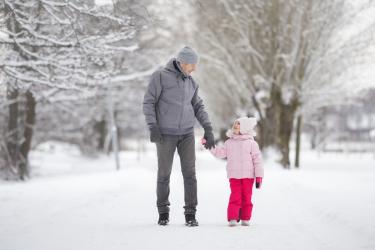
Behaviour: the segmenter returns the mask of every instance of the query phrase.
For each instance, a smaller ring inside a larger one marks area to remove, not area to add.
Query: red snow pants
[[[228,207],[227,213],[227,217],[228,221],[233,220],[250,220],[252,212],[253,205],[251,201],[252,194],[252,190],[254,179],[250,178],[238,179],[231,178],[229,179],[231,191]]]

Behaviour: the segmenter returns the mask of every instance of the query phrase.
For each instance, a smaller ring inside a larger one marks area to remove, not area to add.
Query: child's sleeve
[[[222,158],[226,158],[227,156],[226,144],[225,142],[224,146],[215,146],[214,148],[210,149],[210,151],[215,157]]]
[[[257,143],[258,142],[253,141],[252,146],[252,152],[251,152],[253,164],[255,171],[255,177],[263,177],[264,175],[264,171],[263,167],[262,160],[261,152]]]

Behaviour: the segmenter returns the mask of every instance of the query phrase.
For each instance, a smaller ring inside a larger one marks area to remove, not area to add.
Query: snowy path
[[[201,226],[194,228],[184,227],[182,178],[176,156],[171,183],[171,224],[166,227],[156,226],[155,189],[155,155],[150,152],[137,161],[136,156],[128,153],[121,156],[125,166],[120,172],[111,171],[112,161],[105,157],[94,160],[84,160],[78,157],[70,159],[60,155],[34,155],[34,162],[38,161],[46,171],[53,161],[56,169],[66,166],[80,165],[83,173],[64,175],[51,173],[48,177],[37,177],[26,183],[0,183],[0,250],[37,250],[132,249],[262,249],[375,249],[375,158],[369,155],[352,157],[340,155],[333,161],[333,156],[320,158],[311,153],[305,157],[305,166],[302,170],[284,171],[271,164],[265,166],[266,175],[264,185],[260,191],[254,190],[254,209],[251,227],[241,227],[229,228],[225,220],[227,202],[229,191],[224,168],[225,162],[214,158],[204,151],[197,154],[197,165],[199,204],[197,216]],[[96,171],[87,171],[89,165]]]

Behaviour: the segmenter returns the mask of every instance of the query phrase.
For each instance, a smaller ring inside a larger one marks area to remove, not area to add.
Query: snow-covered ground
[[[122,169],[116,172],[113,160],[106,156],[93,159],[83,157],[73,148],[59,145],[53,152],[47,146],[32,153],[31,157],[34,167],[33,178],[26,182],[11,183],[0,182],[0,250],[28,250],[141,249],[286,249],[375,249],[375,156],[368,154],[320,154],[307,151],[303,152],[302,169],[285,171],[270,160],[265,163],[265,175],[264,184],[261,190],[254,190],[254,208],[251,226],[228,228],[226,220],[226,209],[229,192],[225,171],[225,161],[213,158],[208,152],[197,150],[197,170],[199,203],[197,217],[201,226],[194,228],[184,227],[182,178],[179,168],[179,160],[176,155],[171,181],[171,224],[165,228],[156,225],[157,213],[155,205],[156,163],[155,151],[150,150],[140,156],[135,152],[122,152],[121,157]]]

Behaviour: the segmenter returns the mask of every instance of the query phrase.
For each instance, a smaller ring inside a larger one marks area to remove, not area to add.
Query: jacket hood
[[[176,75],[180,75],[184,78],[190,77],[188,76],[190,75],[186,75],[183,71],[179,63],[178,63],[176,58],[173,58],[169,60],[165,67],[165,70],[175,73]]]

